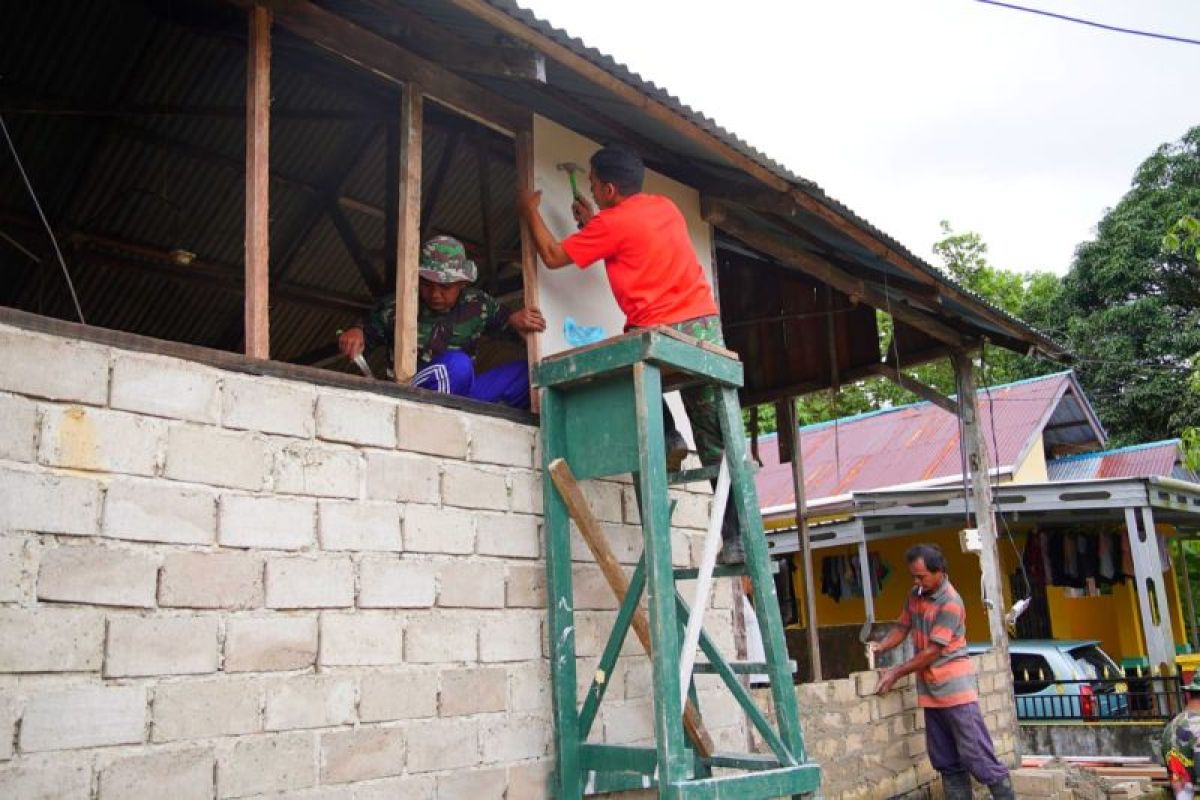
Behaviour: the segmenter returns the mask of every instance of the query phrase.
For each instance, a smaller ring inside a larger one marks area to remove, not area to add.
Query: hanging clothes
[[[1100,579],[1105,582],[1112,583],[1117,575],[1117,570],[1114,558],[1114,551],[1111,533],[1101,533],[1098,539],[1098,574]]]

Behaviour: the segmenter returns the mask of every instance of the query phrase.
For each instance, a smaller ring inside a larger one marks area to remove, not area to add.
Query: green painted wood
[[[758,772],[677,782],[661,787],[660,796],[664,800],[740,800],[751,798],[775,798],[787,796],[811,794],[820,787],[820,767],[815,764],[802,764]]]
[[[639,560],[630,579],[628,591],[622,603],[597,668],[597,673],[605,676],[603,682],[594,676],[580,714],[580,727],[579,740],[583,742],[587,741],[598,710],[609,685],[623,644],[627,636],[634,613],[638,607],[645,585],[645,560],[644,555]]]
[[[658,759],[657,749],[650,747],[607,744],[583,743],[580,748],[580,765],[583,770],[588,771],[636,772],[646,775],[653,775],[657,769]]]
[[[638,362],[649,362],[663,369],[727,386],[740,387],[743,382],[743,367],[739,361],[653,331],[636,331],[595,345],[570,351],[543,360],[535,369],[534,381],[537,386],[548,387],[555,386],[564,387],[625,372]]]
[[[626,772],[599,772],[587,774],[586,781],[587,796],[606,795],[623,792],[646,790],[655,788],[657,783],[652,776]]]
[[[719,753],[706,760],[712,767],[756,771],[775,769],[782,766],[778,760],[771,755],[752,753]]]
[[[679,675],[679,645],[671,555],[670,530],[663,421],[661,373],[656,366],[639,362],[632,369],[636,404],[636,430],[642,446],[637,481],[642,501],[641,516],[647,577],[647,607],[653,652],[651,660],[655,695],[655,729],[661,782],[668,784],[682,780],[688,772],[688,758],[684,743]]]
[[[730,565],[719,565],[714,566],[713,577],[733,577],[751,574],[750,569],[746,564]],[[699,570],[694,568],[675,568],[674,573],[677,580],[692,580],[698,578]],[[777,571],[777,567],[772,560],[772,566],[768,572],[772,574]]]
[[[661,368],[684,373],[704,379],[704,383],[716,383],[723,386],[737,388],[743,385],[743,368],[740,361],[704,349],[674,338],[651,332],[647,344],[647,359]]]
[[[730,661],[725,664],[734,674],[766,674],[767,666],[765,662],[736,662]],[[717,667],[711,663],[703,662],[695,662],[694,671],[699,674],[717,674]],[[789,670],[795,675],[797,666],[795,661],[789,661]]]
[[[630,473],[638,469],[640,445],[635,428],[632,424],[635,414],[632,382],[626,376],[595,381],[570,389],[569,404],[565,417],[565,458],[577,480]]]
[[[708,481],[717,477],[719,470],[719,465],[717,466],[711,466],[669,473],[668,480],[671,485],[682,484],[703,481]]]
[[[579,764],[579,722],[576,703],[576,669],[569,517],[567,509],[552,480],[548,465],[564,453],[566,441],[566,403],[561,391],[550,389],[543,392],[541,413],[543,461],[544,533],[546,545],[548,624],[551,675],[552,709],[555,721],[557,762],[554,778],[554,796],[563,800],[577,800],[582,797],[583,784]]]
[[[796,697],[791,674],[788,667],[788,654],[774,581],[770,577],[770,560],[762,524],[754,482],[746,467],[746,445],[736,391],[722,388],[719,393],[718,411],[728,462],[732,467],[730,501],[734,503],[740,523],[747,564],[751,570],[753,598],[763,642],[775,711],[781,737],[799,763],[806,759]]]

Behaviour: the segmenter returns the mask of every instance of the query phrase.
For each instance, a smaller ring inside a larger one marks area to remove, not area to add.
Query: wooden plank
[[[521,224],[519,228],[521,248],[521,268],[525,308],[540,307],[540,299],[538,275],[538,258],[534,241],[527,225]],[[516,177],[518,192],[534,189],[534,159],[532,126],[528,124],[515,134],[515,148]],[[541,359],[541,333],[531,333],[525,337],[530,375],[531,386],[535,386],[534,374]],[[531,410],[535,413],[539,412],[541,391],[534,387],[531,392]]]
[[[399,168],[395,225],[396,235],[395,276],[394,362],[393,366],[394,380],[407,383],[417,371],[418,270],[420,243],[420,202],[422,171],[422,89],[414,84],[406,84],[402,90],[399,135]]]
[[[269,139],[270,105],[270,35],[272,16],[268,9],[255,5],[248,11],[249,41],[247,68],[245,195],[245,286],[244,335],[246,356],[265,359],[270,358],[269,341]]]
[[[716,777],[678,783],[667,787],[660,795],[665,800],[723,800],[727,798],[767,798],[797,796],[815,792],[820,785],[821,771],[817,764],[809,763],[799,765],[729,776]]]
[[[807,496],[803,463],[802,440],[795,411],[796,397],[789,397],[782,404],[783,416],[779,418],[781,438],[785,435],[791,440],[793,453],[791,464],[796,519],[800,534],[800,550],[801,572],[805,590],[806,628],[811,669],[811,681],[816,682],[823,680],[818,622],[816,608],[815,571],[813,567],[812,544],[808,521]]]
[[[624,602],[629,586],[629,582],[605,535],[601,526],[587,502],[566,460],[559,458],[550,463],[548,470],[554,485],[607,582],[620,604]],[[690,739],[702,755],[709,756],[714,752],[713,742],[705,729],[695,706],[688,702],[683,711],[684,727]],[[630,624],[647,655],[652,656],[652,641],[646,612],[639,608],[634,611]]]
[[[389,82],[402,85],[418,83],[429,96],[488,126],[510,132],[516,130],[527,118],[527,112],[509,101],[398,45],[350,21],[307,0],[265,0],[274,11],[276,23],[302,38],[306,39],[336,55],[373,73]],[[243,5],[251,0],[228,0]]]
[[[878,288],[859,279],[849,276],[827,260],[795,246],[768,233],[755,229],[731,215],[727,206],[711,199],[703,199],[702,206],[704,217],[707,221],[753,247],[798,269],[847,295],[854,302],[861,301],[902,321],[953,347],[965,347],[969,343],[962,333],[929,315],[914,308],[898,298],[892,299]]]
[[[943,395],[935,389],[915,379],[889,364],[884,363],[877,366],[877,373],[889,379],[901,387],[936,405],[951,414],[957,416],[959,412],[959,406],[955,401]]]

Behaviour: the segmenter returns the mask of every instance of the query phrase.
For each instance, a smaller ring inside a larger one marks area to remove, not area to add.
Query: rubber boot
[[[973,800],[973,791],[970,774],[965,771],[960,772],[946,773],[941,774],[945,800]]]
[[[1005,777],[1004,779],[988,785],[993,800],[1015,800],[1015,793],[1011,781],[1009,777]]]

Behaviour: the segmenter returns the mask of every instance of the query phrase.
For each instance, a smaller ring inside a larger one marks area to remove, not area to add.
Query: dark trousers
[[[932,765],[938,772],[949,774],[968,772],[982,784],[991,785],[1006,778],[1009,773],[1008,768],[995,757],[992,740],[983,720],[978,702],[944,708],[924,708],[927,751]]]

